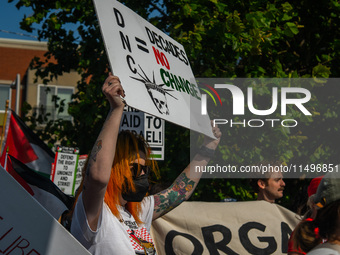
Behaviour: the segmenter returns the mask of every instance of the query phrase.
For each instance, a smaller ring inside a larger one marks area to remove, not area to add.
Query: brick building
[[[47,85],[43,85],[41,80],[35,81],[35,71],[30,69],[30,64],[34,57],[38,57],[43,58],[47,50],[47,43],[35,41],[8,39],[0,38],[0,125],[1,134],[4,121],[4,116],[6,104],[6,100],[9,100],[9,107],[15,111],[21,117],[21,108],[24,100],[32,106],[34,111],[41,111],[42,108],[44,112],[50,113],[50,119],[62,118],[67,119],[72,119],[67,113],[67,109],[59,115],[55,110],[54,104],[52,100],[53,96],[57,96],[66,103],[71,101],[71,95],[75,92],[77,81],[81,79],[77,72],[67,73]]]

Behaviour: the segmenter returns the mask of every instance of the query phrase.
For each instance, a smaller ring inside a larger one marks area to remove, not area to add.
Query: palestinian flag
[[[19,160],[30,168],[50,176],[52,163],[54,162],[55,155],[49,147],[16,115],[14,111],[9,110],[8,118],[6,123],[5,138],[2,149],[2,153],[1,160],[5,159],[4,153],[9,152],[7,153]],[[1,165],[4,166],[4,162],[0,161]]]
[[[71,209],[73,205],[74,198],[63,193],[50,179],[35,171],[31,169],[14,157],[9,155],[7,163],[7,171],[27,190],[54,218],[58,219],[64,211]]]

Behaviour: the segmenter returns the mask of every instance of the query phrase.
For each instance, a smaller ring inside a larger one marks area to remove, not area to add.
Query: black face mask
[[[149,187],[148,176],[149,175],[145,174],[134,178],[134,180],[133,180],[135,187],[136,191],[134,192],[130,191],[123,193],[122,194],[122,198],[127,201],[132,202],[141,202],[145,196],[147,192]]]

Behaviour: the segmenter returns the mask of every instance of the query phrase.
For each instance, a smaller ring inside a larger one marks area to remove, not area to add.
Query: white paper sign
[[[76,178],[76,174],[79,154],[79,149],[71,147],[63,147],[57,146],[57,151],[55,155],[55,161],[52,168],[51,175],[51,179],[65,194],[70,195],[74,195],[74,191]]]
[[[78,155],[74,154],[64,153],[58,152],[55,167],[55,174],[53,180],[53,181],[65,194],[72,195],[72,192],[75,175],[77,160]]]
[[[63,254],[82,255],[91,254],[63,227],[27,192],[0,166],[0,185],[1,189],[0,196],[0,253],[5,254],[55,255]]]
[[[156,160],[164,160],[164,120],[146,113],[135,110],[129,107],[124,111],[121,122],[120,130],[129,130],[135,132],[140,135],[144,137],[151,149],[151,157]]]
[[[94,0],[97,13],[108,56],[112,70],[120,79],[125,91],[127,104],[134,108],[185,127],[208,135],[213,137],[209,118],[207,115],[201,116],[201,96],[191,69],[189,61],[183,46],[142,18],[134,12],[122,4],[114,0]]]

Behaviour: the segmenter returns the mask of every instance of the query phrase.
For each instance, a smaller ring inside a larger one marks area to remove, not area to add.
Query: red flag
[[[21,162],[25,164],[33,161],[38,159],[38,158],[29,142],[24,133],[13,114],[11,114],[10,119],[9,129],[8,129],[6,142],[5,149],[9,148],[9,154],[10,154],[16,158],[20,158]]]
[[[37,171],[50,175],[51,169],[51,165],[54,160],[54,154],[44,142],[29,128],[26,125],[14,112],[10,110],[9,112],[7,124],[6,125],[5,140],[2,153],[1,160],[5,159],[4,155],[8,148],[8,153],[18,159],[29,167]]]

